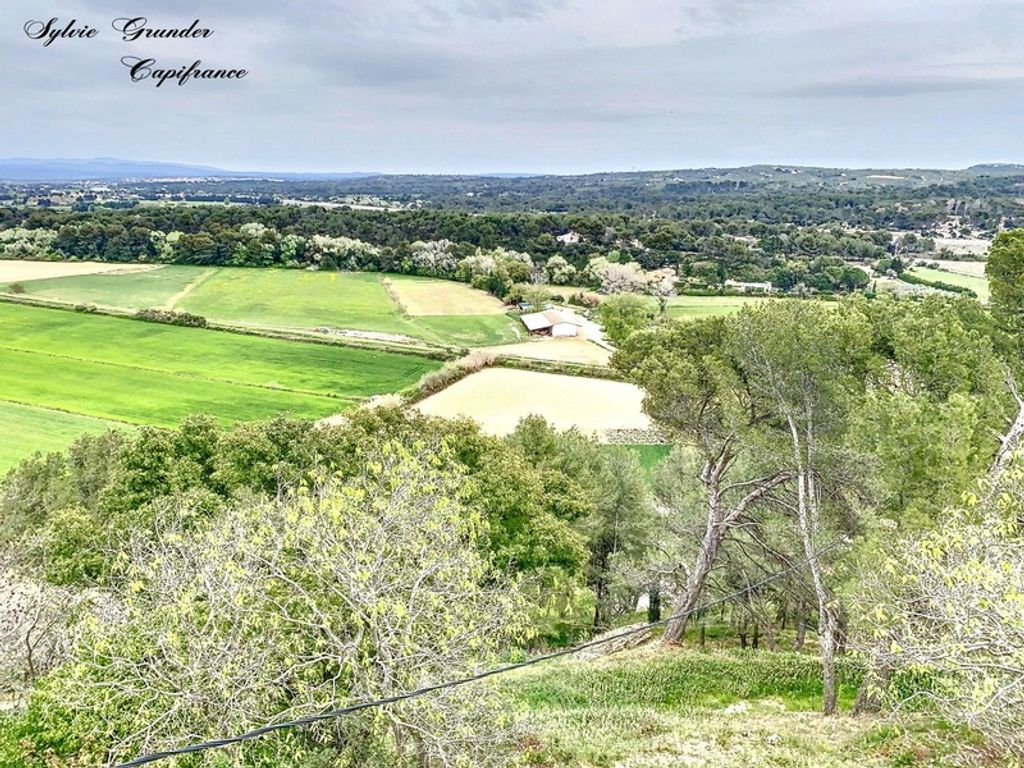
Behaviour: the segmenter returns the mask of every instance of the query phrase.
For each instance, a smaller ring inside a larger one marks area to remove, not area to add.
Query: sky
[[[194,19],[214,33],[209,39],[123,42],[110,24],[127,13],[124,0],[4,0],[0,13],[0,104],[0,157],[109,157],[196,163],[237,170],[426,173],[577,173],[743,165],[761,163],[857,167],[963,167],[980,162],[1024,162],[1024,0],[312,0],[285,3],[280,0],[131,0],[129,13],[147,17],[149,28],[187,27]],[[201,81],[155,88],[151,81],[131,82],[123,56],[157,59],[156,67],[177,68],[201,59],[203,67],[249,69],[244,80]],[[94,26],[100,33],[93,39],[62,39],[45,48],[23,32],[26,21],[52,19]]]

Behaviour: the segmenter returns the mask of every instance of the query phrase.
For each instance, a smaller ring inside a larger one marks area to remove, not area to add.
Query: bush
[[[8,285],[7,289],[9,293],[18,294],[26,294],[26,288],[20,283],[16,282]]]
[[[494,354],[476,351],[456,361],[445,364],[442,368],[424,375],[417,384],[414,399],[422,399],[442,390],[463,378],[484,368],[494,363],[496,358]]]
[[[135,318],[151,322],[155,322],[180,326],[193,327],[207,327],[207,321],[205,317],[185,312],[178,312],[151,308],[140,310],[135,314]]]

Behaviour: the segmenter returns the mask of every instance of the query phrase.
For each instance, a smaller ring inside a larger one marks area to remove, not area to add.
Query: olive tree
[[[385,442],[368,460],[361,474],[344,480],[327,478],[274,500],[236,501],[206,526],[184,528],[172,513],[156,522],[156,535],[144,535],[126,546],[126,564],[110,590],[121,607],[120,620],[87,621],[67,663],[37,693],[28,710],[66,719],[52,728],[35,730],[26,750],[31,756],[70,748],[66,739],[50,745],[47,734],[71,732],[78,750],[95,749],[94,756],[110,762],[196,740],[227,736],[256,727],[463,676],[486,664],[525,627],[518,591],[492,570],[477,544],[486,526],[480,512],[462,502],[461,476],[442,468],[445,456]],[[451,690],[277,736],[239,750],[238,764],[306,765],[325,758],[328,765],[503,765],[511,723],[482,684],[475,688]],[[60,755],[88,761],[89,755]]]
[[[895,672],[912,673],[916,679],[930,679],[930,683],[908,692],[905,686],[891,686],[876,693],[889,695],[899,707],[925,697],[947,720],[969,726],[984,735],[992,743],[1018,756],[1024,755],[1024,519],[1024,467],[1019,453],[1014,461],[958,508],[947,511],[942,527],[897,541],[879,567],[863,574],[877,664],[891,672],[879,681],[884,685]]]

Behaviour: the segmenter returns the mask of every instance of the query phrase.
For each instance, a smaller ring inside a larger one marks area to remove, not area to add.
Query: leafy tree
[[[759,458],[759,441],[746,439],[767,415],[753,398],[747,382],[727,350],[728,327],[723,319],[716,318],[691,322],[669,322],[656,329],[634,332],[612,358],[613,365],[645,390],[644,410],[697,452],[699,469],[696,474],[705,516],[698,548],[672,612],[676,617],[665,632],[666,642],[680,642],[726,537],[792,478],[789,470],[764,466]]]
[[[655,316],[649,301],[642,297],[630,294],[623,294],[609,297],[602,302],[599,308],[599,317],[607,337],[613,344],[620,345],[635,331],[651,324]]]
[[[13,722],[21,755],[3,755],[3,761],[41,767],[56,758],[83,763],[121,761],[142,752],[242,731],[272,721],[321,712],[327,707],[388,696],[475,671],[525,630],[523,607],[515,589],[490,568],[477,545],[486,525],[482,516],[459,501],[462,477],[442,468],[443,456],[384,442],[355,478],[330,478],[272,501],[236,501],[210,525],[197,529],[178,526],[173,511],[162,520],[156,538],[135,540],[109,588],[118,618],[103,620],[98,616],[82,625],[69,662],[35,693],[23,720]],[[444,692],[251,745],[238,759],[245,765],[301,766],[330,757],[332,765],[508,765],[511,720],[478,688]]]
[[[870,361],[869,326],[865,318],[848,305],[835,310],[810,302],[771,302],[753,308],[745,307],[732,322],[731,347],[754,396],[786,434],[791,452],[787,462],[796,482],[795,514],[818,605],[819,621],[818,631],[824,674],[824,713],[833,714],[837,707],[836,661],[842,619],[833,589],[826,581],[820,550],[827,544],[822,539],[825,500],[842,496],[844,458],[840,458],[848,415],[859,401],[858,394],[864,390]]]
[[[988,742],[1020,758],[1024,753],[1024,614],[1020,597],[1024,592],[1024,538],[1020,522],[1024,519],[1024,473],[1019,462],[981,485],[981,494],[971,494],[964,505],[946,511],[942,527],[892,542],[881,564],[861,574],[862,598],[868,606],[866,634],[874,639],[873,655],[886,674],[878,679],[879,693],[900,705],[912,693],[898,683],[900,678],[925,682],[912,688],[914,698],[925,698],[950,722],[962,724],[984,735]]]
[[[1007,329],[1018,335],[1024,334],[1024,228],[1000,233],[993,240],[986,265],[986,271],[989,281],[993,310]]]

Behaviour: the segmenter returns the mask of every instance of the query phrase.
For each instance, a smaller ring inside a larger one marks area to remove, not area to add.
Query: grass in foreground
[[[63,450],[80,435],[101,433],[109,429],[126,426],[118,422],[108,421],[71,413],[0,401],[0,476],[35,451],[47,452]]]
[[[821,698],[820,667],[815,656],[792,653],[681,650],[650,647],[591,661],[567,661],[538,666],[503,683],[505,690],[527,716],[529,735],[524,739],[530,764],[550,768],[623,768],[730,767],[844,768],[940,766],[944,750],[949,751],[940,727],[922,720],[920,733],[908,734],[871,718],[843,715],[827,719],[817,713]],[[841,701],[848,710],[860,677],[853,664],[842,665]]]

